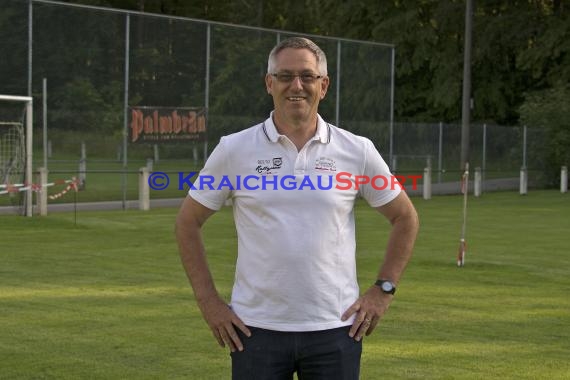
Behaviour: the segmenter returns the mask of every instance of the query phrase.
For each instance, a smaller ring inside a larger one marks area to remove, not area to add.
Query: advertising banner
[[[175,107],[139,107],[135,106],[129,108],[130,143],[171,143],[189,141],[206,141],[206,115],[205,108],[191,107],[193,108]]]

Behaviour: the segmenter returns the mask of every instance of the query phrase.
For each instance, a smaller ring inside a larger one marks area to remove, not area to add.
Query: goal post
[[[24,134],[25,134],[24,151],[24,182],[19,190],[24,192],[24,215],[28,217],[32,217],[32,204],[33,200],[32,187],[33,180],[32,175],[32,170],[33,148],[32,144],[33,138],[33,101],[32,97],[22,96],[0,95],[0,104],[5,103],[10,103],[21,104],[23,109],[23,117],[25,125]],[[0,122],[4,122],[7,124],[17,121],[6,119],[10,116],[0,115]],[[20,120],[16,120],[21,123],[22,117],[20,113]],[[0,147],[0,149],[7,149],[7,147]],[[6,186],[14,184],[2,184]],[[0,162],[1,166],[6,163]],[[3,177],[1,180],[6,181]],[[14,159],[22,159],[17,157]],[[3,171],[4,169],[0,167]]]

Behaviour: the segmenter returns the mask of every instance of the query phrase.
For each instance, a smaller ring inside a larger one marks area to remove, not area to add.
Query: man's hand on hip
[[[219,297],[212,297],[205,300],[197,301],[204,318],[221,347],[228,346],[232,352],[239,351],[243,351],[243,345],[236,332],[235,327],[239,328],[247,337],[251,336],[251,333],[241,320],[225,302]]]
[[[345,312],[341,318],[344,321],[355,315],[354,322],[348,334],[356,340],[360,341],[364,335],[369,336],[377,325],[382,317],[388,309],[394,295],[384,293],[378,286],[374,285],[352,305]]]

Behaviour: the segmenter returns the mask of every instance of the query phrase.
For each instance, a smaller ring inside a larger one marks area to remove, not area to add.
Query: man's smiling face
[[[275,72],[266,74],[266,85],[268,93],[273,96],[276,120],[281,123],[296,124],[315,120],[320,100],[325,97],[329,83],[329,78],[325,76],[318,78],[321,74],[319,71],[316,56],[308,49],[285,48],[277,54],[276,59]],[[314,80],[302,80],[302,74],[313,75]],[[278,77],[288,77],[293,76],[292,80],[283,82]]]

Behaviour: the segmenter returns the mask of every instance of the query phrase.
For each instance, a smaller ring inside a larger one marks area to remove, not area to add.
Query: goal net
[[[0,206],[17,206],[25,216],[32,216],[32,167],[31,163],[32,157],[32,98],[24,97],[0,95]]]

